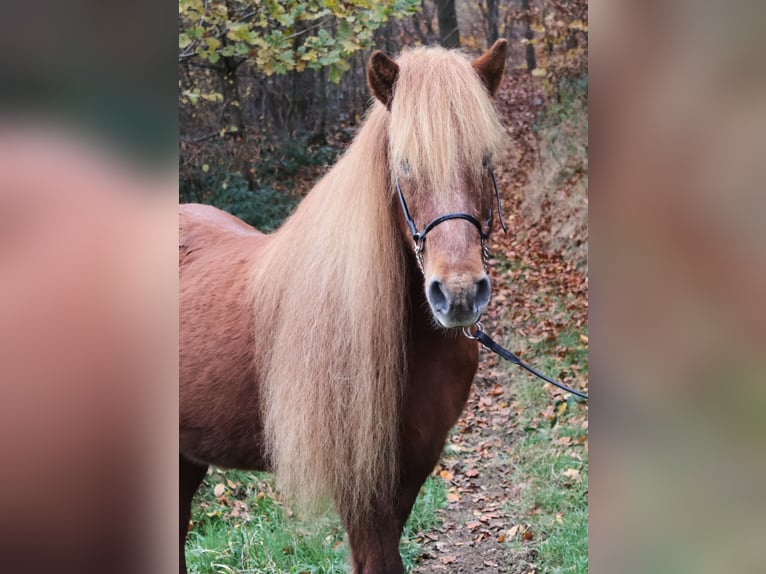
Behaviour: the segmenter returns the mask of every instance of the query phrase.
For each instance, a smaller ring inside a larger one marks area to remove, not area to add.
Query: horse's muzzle
[[[491,289],[489,279],[485,272],[477,279],[467,280],[462,277],[456,279],[443,281],[435,278],[429,281],[426,290],[426,296],[433,313],[438,322],[447,329],[472,325],[477,322],[489,303]]]

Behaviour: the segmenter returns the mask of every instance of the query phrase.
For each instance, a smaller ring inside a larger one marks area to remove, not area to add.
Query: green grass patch
[[[309,520],[291,511],[274,490],[273,477],[265,473],[215,470],[206,477],[195,499],[192,516],[193,528],[189,534],[186,550],[189,572],[202,574],[263,573],[304,573],[317,574],[344,573],[348,571],[349,551],[343,528],[337,514],[331,513]],[[420,532],[435,528],[440,523],[436,512],[446,504],[446,492],[442,481],[431,476],[423,487],[403,533],[400,550],[407,572],[414,566],[421,552],[417,539]]]
[[[517,399],[523,409],[519,426],[524,433],[514,441],[512,456],[514,468],[511,483],[523,486],[519,499],[512,509],[531,538],[525,538],[521,529],[509,542],[518,563],[543,573],[584,573],[588,571],[588,455],[583,441],[587,439],[587,408],[580,400],[573,397],[553,398],[538,379],[516,371],[511,374],[516,382]],[[564,331],[552,342],[544,342],[534,346],[524,358],[539,369],[556,377],[578,365],[581,374],[587,377],[587,346],[579,336],[585,332]],[[553,351],[566,347],[565,354]]]

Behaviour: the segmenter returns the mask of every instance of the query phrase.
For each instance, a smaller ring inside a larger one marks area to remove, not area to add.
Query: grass
[[[203,574],[266,573],[317,574],[344,573],[348,571],[348,546],[340,520],[334,512],[309,520],[293,513],[274,490],[271,474],[213,470],[208,474],[195,499],[192,517],[193,526],[187,542],[187,559],[189,572]],[[445,505],[446,493],[442,480],[430,478],[422,489],[405,529],[400,546],[400,550],[407,572],[413,567],[420,553],[417,537],[419,532],[435,528],[438,524],[437,510]]]
[[[587,436],[587,409],[580,400],[573,397],[561,397],[552,403],[550,394],[544,387],[542,382],[529,375],[516,375],[517,399],[523,409],[519,426],[524,429],[523,434],[514,441],[512,455],[514,470],[510,482],[515,485],[526,485],[521,491],[520,504],[511,509],[521,516],[521,521],[530,538],[525,539],[523,531],[509,541],[522,571],[526,568],[546,573],[584,573],[588,571],[588,453],[585,447]],[[583,376],[587,378],[587,347],[580,337],[580,332],[564,331],[554,344],[540,343],[525,353],[527,360],[544,372],[557,376],[575,365],[579,366]],[[554,346],[565,345],[569,350],[562,358],[551,351]]]

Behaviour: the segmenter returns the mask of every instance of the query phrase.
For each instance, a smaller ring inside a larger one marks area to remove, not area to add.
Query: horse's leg
[[[207,466],[200,465],[190,462],[180,455],[179,476],[180,483],[179,494],[179,507],[180,523],[179,546],[179,574],[186,574],[185,543],[189,523],[191,515],[191,506],[192,500],[207,471]]]
[[[398,548],[401,532],[396,515],[390,507],[375,514],[375,521],[369,521],[363,524],[346,525],[352,556],[353,574],[404,574],[404,568]]]
[[[446,427],[435,429],[426,442],[410,441],[403,450],[401,462],[401,475],[393,507],[382,509],[374,513],[375,521],[363,525],[347,526],[354,570],[354,574],[402,574],[404,570],[399,550],[399,542],[406,522],[411,512],[421,487],[435,466],[446,438]]]
[[[375,523],[347,528],[352,554],[354,574],[402,574],[404,570],[399,551],[399,542],[406,522],[412,510],[420,489],[438,460],[438,455],[432,455],[426,460],[422,460],[406,470],[397,492],[394,508],[376,513]]]
[[[460,361],[456,364],[448,364],[443,360],[436,360],[430,365],[424,361],[421,374],[414,372],[405,393],[402,433],[400,437],[400,479],[395,508],[397,523],[397,543],[422,486],[438,462],[450,429],[456,422],[467,400],[476,365],[475,361]],[[453,353],[452,357],[460,357],[460,353]]]

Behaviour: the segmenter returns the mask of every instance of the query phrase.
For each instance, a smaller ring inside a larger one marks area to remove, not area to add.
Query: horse
[[[346,529],[354,574],[402,574],[404,570],[398,549],[401,532],[421,487],[439,459],[448,432],[463,411],[478,364],[478,345],[459,331],[477,322],[490,301],[486,241],[493,226],[497,190],[491,168],[491,158],[503,148],[505,135],[493,102],[504,71],[508,42],[500,40],[478,58],[436,47],[405,49],[395,60],[379,50],[372,53],[366,71],[373,102],[355,139],[337,163],[324,175],[277,231],[265,235],[232,216],[207,205],[181,205],[179,222],[180,358],[180,572],[186,572],[184,548],[193,497],[209,466],[274,471],[278,488],[296,503],[309,508],[333,503]]]

